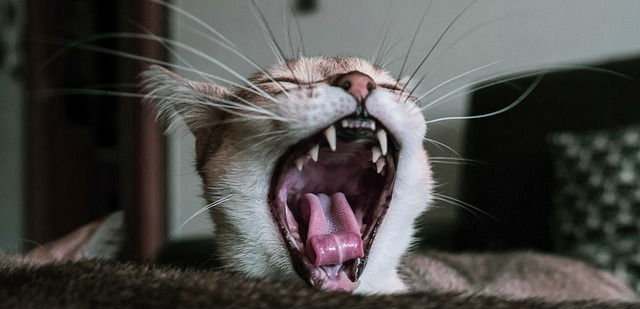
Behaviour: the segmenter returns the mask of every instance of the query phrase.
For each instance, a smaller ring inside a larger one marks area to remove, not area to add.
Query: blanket
[[[240,307],[263,308],[640,308],[640,303],[622,298],[596,299],[569,298],[562,300],[540,297],[511,297],[503,295],[465,289],[459,285],[455,288],[443,286],[427,287],[403,295],[377,295],[367,296],[324,292],[309,288],[282,283],[250,279],[237,274],[211,270],[183,269],[152,265],[93,260],[75,262],[37,265],[21,257],[0,254],[0,308],[18,307],[23,308],[93,308],[112,307],[131,308],[135,307],[156,308],[181,307],[200,308],[236,308]],[[420,286],[420,281],[427,281],[434,273],[425,274],[425,258],[429,263],[447,260],[443,258],[433,259],[427,254],[415,255],[406,265],[404,272],[421,279],[408,279],[411,285]],[[451,274],[442,274],[451,279]]]

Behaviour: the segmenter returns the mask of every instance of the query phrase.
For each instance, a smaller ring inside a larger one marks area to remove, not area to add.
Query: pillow
[[[640,295],[640,126],[631,126],[612,130],[581,133],[555,133],[549,137],[554,173],[553,214],[551,220],[552,232],[556,251],[580,258],[596,266],[611,271]]]

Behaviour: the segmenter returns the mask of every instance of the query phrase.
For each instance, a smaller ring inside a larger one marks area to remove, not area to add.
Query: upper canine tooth
[[[304,162],[304,158],[302,157],[301,157],[295,160],[295,162],[296,168],[300,171],[302,171]]]
[[[371,150],[372,152],[372,162],[374,163],[379,159],[381,155],[381,151],[380,148],[374,146]]]
[[[326,137],[329,144],[331,150],[334,151],[336,150],[336,131],[334,126],[333,125],[329,127],[324,131],[325,138]]]
[[[383,158],[379,158],[376,162],[376,165],[377,173],[380,173],[384,167],[386,163],[385,159],[382,157]]]
[[[376,136],[380,144],[382,155],[386,155],[387,153],[387,135],[385,130],[384,129],[380,129],[380,130],[376,132]]]
[[[310,149],[309,153],[313,161],[316,162],[318,161],[318,159],[319,145],[317,144]]]

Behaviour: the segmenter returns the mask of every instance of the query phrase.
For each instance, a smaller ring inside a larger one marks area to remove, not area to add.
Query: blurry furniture
[[[142,40],[128,40],[118,37],[93,40],[108,33],[150,31],[161,36],[164,31],[165,15],[161,6],[148,1],[64,1],[28,0],[27,4],[26,55],[27,106],[26,121],[28,135],[27,182],[25,195],[27,202],[25,237],[28,241],[27,246],[46,242],[66,234],[82,225],[119,209],[124,209],[129,227],[128,237],[131,241],[127,257],[137,259],[149,259],[162,246],[165,227],[164,209],[165,191],[163,137],[150,110],[141,104],[139,98],[133,99],[111,95],[82,93],[97,89],[115,92],[136,92],[137,76],[148,64],[112,55],[109,51],[121,52],[157,59],[163,58],[162,48],[158,43]]]
[[[585,132],[565,132],[552,134],[549,139],[554,171],[554,190],[552,197],[551,230],[555,251],[576,257],[600,268],[609,270],[640,294],[640,214],[640,124],[618,128]]]
[[[479,166],[465,166],[463,173],[462,199],[494,216],[497,220],[463,211],[458,237],[457,250],[511,250],[520,248],[546,250],[552,250],[552,227],[550,221],[552,210],[552,194],[554,190],[554,176],[548,142],[549,135],[554,132],[572,131],[577,133],[597,130],[612,129],[640,122],[640,58],[600,64],[594,66],[627,75],[630,79],[617,74],[578,68],[562,70],[547,74],[535,90],[517,107],[498,116],[469,121],[467,128],[465,157],[487,163]],[[482,114],[498,110],[515,100],[532,82],[533,78],[524,78],[505,84],[496,85],[477,92],[472,97],[470,114]]]

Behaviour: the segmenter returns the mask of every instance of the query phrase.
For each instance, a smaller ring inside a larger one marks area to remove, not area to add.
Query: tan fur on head
[[[397,81],[386,72],[359,58],[336,57],[332,58],[303,58],[273,67],[266,74],[260,73],[250,78],[252,85],[230,90],[218,85],[189,81],[159,67],[151,67],[143,76],[147,99],[154,103],[160,119],[170,128],[182,118],[196,137],[197,163],[198,170],[203,179],[204,195],[208,203],[229,197],[228,200],[212,208],[210,214],[216,226],[215,237],[222,260],[230,269],[242,272],[250,276],[303,283],[291,265],[291,260],[268,207],[268,191],[276,162],[287,148],[355,111],[357,102],[344,90],[330,85],[332,77],[356,70],[369,76],[379,85],[398,85]],[[401,145],[391,205],[378,230],[357,292],[367,293],[401,291],[406,289],[396,273],[401,258],[411,243],[415,218],[425,210],[431,198],[432,181],[430,167],[422,143],[426,128],[423,114],[410,98],[379,86],[370,93],[366,104],[369,114],[382,123]]]

